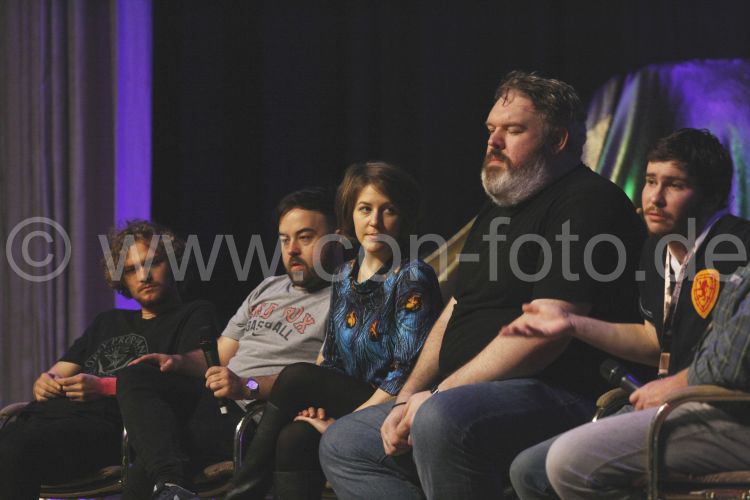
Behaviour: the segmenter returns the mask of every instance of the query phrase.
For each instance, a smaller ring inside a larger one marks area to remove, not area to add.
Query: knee
[[[270,401],[280,408],[284,408],[289,407],[296,412],[298,404],[301,400],[305,398],[308,392],[318,380],[316,371],[320,368],[310,363],[299,362],[286,366],[279,374],[274,384],[271,392]]]
[[[581,450],[578,445],[579,441],[572,437],[570,433],[566,433],[556,440],[549,449],[546,458],[546,463],[545,468],[548,481],[557,493],[562,496],[571,491],[577,491],[586,475],[576,471],[576,466],[580,464],[581,457],[580,452],[586,453],[586,450]]]
[[[356,454],[356,448],[358,443],[358,439],[350,439],[351,436],[359,432],[353,424],[352,419],[345,416],[330,426],[322,436],[319,447],[319,456],[321,465],[325,467],[325,463],[330,463],[341,460],[347,461]]]
[[[462,434],[455,420],[455,416],[450,407],[451,406],[446,398],[442,398],[439,393],[426,400],[416,412],[410,432],[415,451],[426,446],[435,451],[442,445],[446,445],[451,438],[457,438]]]
[[[544,442],[520,452],[513,461],[510,466],[509,474],[510,480],[515,491],[521,498],[536,498],[549,493],[549,485],[546,476],[545,465],[550,443]]]
[[[287,366],[280,372],[273,386],[272,393],[277,393],[287,391],[292,387],[296,388],[309,383],[314,383],[317,379],[315,371],[320,368],[315,365],[304,362],[298,362]]]
[[[139,387],[145,386],[149,387],[153,386],[154,377],[158,377],[160,373],[159,367],[150,363],[139,363],[134,365],[128,366],[117,372],[117,379],[116,390],[117,394]]]
[[[356,462],[368,462],[376,456],[380,456],[384,454],[382,442],[378,425],[382,420],[377,410],[368,408],[341,418],[331,425],[322,436],[319,447],[319,456],[322,467],[326,470],[326,466],[331,467],[351,465]]]

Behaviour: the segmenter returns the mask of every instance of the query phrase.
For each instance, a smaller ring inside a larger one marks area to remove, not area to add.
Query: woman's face
[[[353,218],[354,227],[357,239],[366,253],[379,258],[384,261],[388,260],[392,255],[392,250],[389,242],[385,240],[384,236],[397,240],[400,227],[400,216],[394,204],[370,183],[361,190],[354,207]],[[395,246],[395,242],[390,242]]]

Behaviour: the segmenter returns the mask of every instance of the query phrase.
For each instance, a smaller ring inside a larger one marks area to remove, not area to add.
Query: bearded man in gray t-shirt
[[[279,232],[283,261],[287,275],[268,277],[253,290],[228,323],[217,343],[220,366],[208,367],[200,349],[184,355],[151,354],[142,357],[132,366],[122,371],[117,383],[117,396],[129,438],[136,455],[122,499],[159,498],[197,499],[190,480],[195,472],[207,464],[231,459],[234,430],[249,400],[268,398],[277,375],[285,366],[295,362],[314,362],[323,343],[330,298],[329,282],[316,273],[316,263],[330,275],[342,261],[341,245],[335,241],[315,246],[320,239],[335,233],[333,196],[323,189],[311,188],[289,194],[278,204]],[[238,403],[227,405],[226,414],[220,413],[217,401],[230,398]]]

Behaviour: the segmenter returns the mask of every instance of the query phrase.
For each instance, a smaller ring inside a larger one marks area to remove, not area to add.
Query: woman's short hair
[[[109,234],[109,252],[104,255],[101,262],[105,281],[109,287],[127,298],[133,298],[124,282],[124,273],[117,274],[112,272],[120,267],[120,258],[127,259],[128,252],[122,253],[124,244],[134,244],[139,241],[150,247],[153,236],[159,237],[159,241],[155,251],[157,255],[164,256],[166,251],[164,244],[164,237],[170,240],[176,263],[180,266],[185,248],[185,242],[169,229],[157,223],[145,220],[131,220],[126,222],[126,226],[120,230],[114,229]],[[186,279],[177,283],[179,290],[183,289]],[[132,243],[128,240],[128,236],[132,237]]]
[[[410,234],[415,230],[419,214],[420,202],[420,191],[415,179],[405,171],[391,164],[381,161],[370,161],[352,164],[346,170],[342,181],[338,188],[336,198],[336,213],[339,227],[344,236],[356,242],[353,218],[354,207],[363,188],[370,185],[387,197],[396,208],[400,216],[400,226],[398,238],[398,243],[402,246],[408,243]]]

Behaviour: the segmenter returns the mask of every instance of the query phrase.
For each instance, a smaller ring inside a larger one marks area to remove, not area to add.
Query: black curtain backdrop
[[[486,139],[484,123],[498,80],[510,69],[536,70],[572,83],[585,100],[610,77],[653,63],[694,59],[750,57],[750,2],[713,0],[567,1],[557,0],[421,2],[285,1],[154,1],[153,217],[185,234],[197,234],[206,260],[216,234],[233,234],[243,260],[251,234],[261,234],[269,257],[275,244],[276,224],[271,209],[284,194],[309,184],[337,185],[346,164],[363,159],[384,159],[402,165],[420,180],[425,200],[419,234],[435,233],[447,238],[473,216],[485,198],[478,177]],[[238,281],[225,242],[210,281],[193,283],[188,296],[212,299],[225,320],[263,276],[256,257],[247,281]]]

